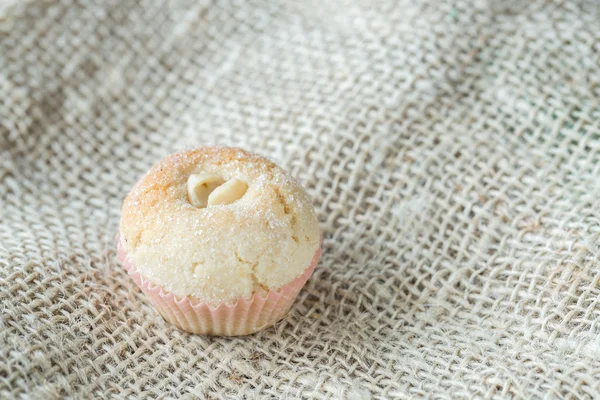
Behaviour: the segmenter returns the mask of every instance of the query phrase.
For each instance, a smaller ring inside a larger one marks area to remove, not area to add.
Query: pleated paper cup
[[[252,334],[273,325],[284,317],[289,310],[300,291],[312,274],[318,262],[321,251],[320,247],[316,252],[311,263],[302,275],[278,289],[260,293],[256,293],[247,299],[241,298],[237,300],[214,305],[207,304],[192,296],[176,296],[160,286],[153,284],[139,272],[127,256],[117,234],[118,256],[119,260],[129,274],[165,320],[188,332],[199,334],[226,336],[236,336]]]

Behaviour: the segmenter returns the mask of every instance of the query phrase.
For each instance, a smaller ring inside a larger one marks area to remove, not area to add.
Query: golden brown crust
[[[203,300],[216,302],[249,295],[260,288],[272,289],[284,285],[302,273],[309,264],[319,244],[318,223],[308,197],[298,183],[274,163],[241,149],[231,148],[207,147],[173,154],[160,161],[140,180],[126,198],[122,207],[121,232],[127,252],[143,275],[180,295],[193,295]],[[225,179],[240,178],[250,186],[241,199],[232,204],[198,209],[187,202],[186,183],[189,175],[201,172],[220,174]]]
[[[246,163],[250,166],[249,170],[270,179],[274,178],[273,170],[280,168],[271,161],[239,148],[219,147],[202,147],[169,155],[153,166],[126,197],[122,209],[121,224],[132,226],[138,226],[138,230],[131,238],[135,247],[135,242],[141,235],[140,231],[145,226],[138,223],[141,216],[146,215],[154,210],[160,202],[174,201],[179,193],[173,190],[168,190],[174,186],[182,183],[182,179],[186,179],[199,164],[208,162],[216,166],[235,163]]]

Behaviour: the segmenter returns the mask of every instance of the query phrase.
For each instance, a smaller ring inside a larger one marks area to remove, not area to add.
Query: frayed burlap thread
[[[322,398],[337,399],[444,398],[600,398],[600,13],[597,1],[393,1],[339,0],[327,2],[215,1],[8,1],[0,5],[0,398]],[[322,260],[286,318],[273,327],[250,337],[225,338],[190,335],[163,321],[117,261],[115,242],[122,200],[137,179],[162,156],[180,149],[211,144],[239,146],[271,158],[295,175],[314,199],[323,232]]]

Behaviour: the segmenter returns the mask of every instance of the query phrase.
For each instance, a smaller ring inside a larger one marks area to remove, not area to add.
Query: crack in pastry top
[[[173,154],[160,161],[143,176],[126,198],[123,204],[120,231],[127,256],[141,274],[153,283],[161,286],[178,296],[192,296],[205,302],[214,304],[249,297],[256,292],[277,289],[292,281],[307,269],[320,244],[318,222],[310,200],[300,185],[279,167],[266,159],[239,149],[231,148],[201,148]],[[190,175],[201,173],[216,174],[225,180],[238,179],[249,185],[247,191],[233,203],[199,208],[189,203],[186,185]]]

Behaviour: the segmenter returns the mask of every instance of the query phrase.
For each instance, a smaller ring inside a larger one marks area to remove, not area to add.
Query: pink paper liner
[[[304,273],[279,289],[261,293],[256,293],[247,299],[242,298],[231,302],[225,302],[215,306],[203,302],[191,296],[178,297],[159,286],[152,283],[140,273],[127,257],[118,234],[117,237],[118,259],[135,282],[141,289],[164,319],[184,330],[192,333],[209,335],[230,336],[248,335],[269,327],[284,317],[289,310],[300,291],[312,274],[318,262],[321,252],[320,246],[315,254],[310,265]]]

